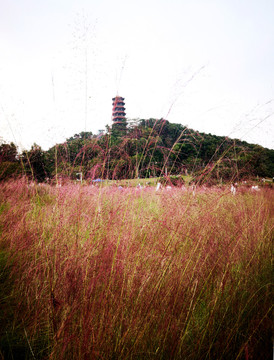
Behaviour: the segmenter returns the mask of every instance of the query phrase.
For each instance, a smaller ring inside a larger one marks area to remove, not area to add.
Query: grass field
[[[272,359],[272,254],[274,197],[272,188],[254,192],[245,189],[232,196],[228,188],[197,188],[195,192],[175,188],[156,192],[154,187],[144,189],[82,186],[69,184],[63,187],[37,186],[30,187],[22,180],[0,184],[1,242],[0,248],[1,302],[0,359],[213,359]]]

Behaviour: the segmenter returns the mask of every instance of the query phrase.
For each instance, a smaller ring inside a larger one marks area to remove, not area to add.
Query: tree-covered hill
[[[22,164],[23,173],[39,181],[61,177],[75,179],[77,173],[81,172],[85,179],[103,178],[116,179],[170,175],[188,174],[201,181],[235,181],[256,176],[263,177],[273,177],[274,171],[274,150],[268,149],[236,139],[197,132],[180,124],[175,124],[163,119],[158,120],[152,119],[138,119],[136,120],[129,120],[124,124],[115,124],[111,130],[108,126],[106,134],[94,135],[90,132],[82,132],[71,137],[62,144],[58,144],[44,152],[39,145],[34,144],[30,150],[18,155],[15,144],[1,144],[0,149],[0,179],[6,179],[13,175],[18,175],[19,164]]]

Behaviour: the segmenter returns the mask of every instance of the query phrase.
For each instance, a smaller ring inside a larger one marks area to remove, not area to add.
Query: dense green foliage
[[[116,179],[170,175],[189,174],[196,178],[198,182],[219,181],[235,181],[253,176],[266,177],[272,177],[274,173],[274,151],[236,139],[207,134],[192,130],[180,124],[175,124],[163,119],[157,120],[153,119],[143,120],[129,120],[123,124],[112,129],[107,128],[107,134],[97,136],[89,132],[82,132],[71,137],[64,144],[58,144],[46,151],[42,150],[40,146],[34,144],[29,151],[25,151],[19,156],[15,144],[2,144],[0,148],[0,178],[4,179],[18,173],[19,157],[23,165],[24,173],[39,181],[47,179],[64,178],[75,179],[77,172],[82,172],[85,179],[103,178]],[[11,167],[10,163],[16,163],[15,168]]]
[[[21,174],[21,168],[20,163],[18,159],[17,149],[14,143],[10,143],[12,144],[1,144],[0,147],[0,180],[3,180],[8,179],[12,177],[15,177]]]

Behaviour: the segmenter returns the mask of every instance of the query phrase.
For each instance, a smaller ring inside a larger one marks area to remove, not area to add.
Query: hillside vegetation
[[[165,175],[190,175],[200,183],[209,182],[236,181],[253,177],[273,177],[274,171],[274,150],[267,149],[257,145],[249,144],[243,141],[198,132],[181,125],[170,123],[166,120],[142,120],[130,121],[122,126],[116,124],[104,135],[96,136],[89,132],[82,132],[68,139],[65,143],[56,145],[47,151],[43,151],[39,145],[34,144],[30,150],[18,155],[15,144],[1,144],[0,149],[0,180],[24,174],[36,181],[45,181],[45,179],[76,179],[77,173],[82,172],[83,179],[90,180],[98,178],[107,179],[123,179],[157,177]]]

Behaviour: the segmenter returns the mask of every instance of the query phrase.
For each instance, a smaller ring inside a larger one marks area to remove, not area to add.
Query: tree
[[[127,133],[127,122],[125,118],[123,118],[118,121],[116,121],[112,124],[112,128],[111,133],[112,137],[116,138],[125,136]]]
[[[0,145],[0,162],[8,161],[9,162],[17,162],[18,160],[18,155],[17,148],[13,142],[9,143],[11,144],[5,144],[5,143]]]
[[[0,145],[0,180],[6,180],[17,176],[21,176],[22,170],[18,157],[19,157],[17,150],[17,148],[14,143],[7,144],[5,143]]]
[[[45,153],[41,148],[40,146],[34,143],[29,151],[24,151],[22,154],[22,159],[24,166],[26,174],[34,180],[36,180],[40,182],[44,180],[48,175],[45,164]]]

